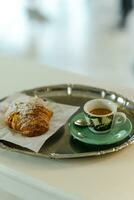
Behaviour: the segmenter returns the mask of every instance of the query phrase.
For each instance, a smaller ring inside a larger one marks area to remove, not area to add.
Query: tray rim
[[[45,154],[38,152],[34,152],[26,150],[19,149],[12,147],[10,147],[4,144],[0,141],[0,148],[7,151],[19,153],[22,153],[26,155],[36,156],[40,157],[56,159],[61,159],[78,158],[87,157],[98,156],[107,154],[116,152],[121,150],[134,143],[134,133],[132,133],[130,138],[125,142],[124,143],[119,145],[116,147],[112,147],[108,149],[104,150],[89,152],[78,153],[70,154],[61,154],[53,152],[54,153]],[[103,91],[107,93],[112,93],[130,102],[134,105],[134,102],[131,100],[116,92],[109,90],[103,88],[80,84],[75,84],[67,83],[69,84],[65,84],[47,85],[33,88],[25,90],[19,91],[19,93],[26,93],[31,91],[44,89],[51,88],[59,88],[57,87],[64,88],[70,88],[70,87],[75,89],[76,88],[86,89],[91,90],[89,89]],[[1,102],[7,98],[8,96],[1,98],[0,101]]]

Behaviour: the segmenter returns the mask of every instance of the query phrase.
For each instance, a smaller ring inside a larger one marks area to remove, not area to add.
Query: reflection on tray
[[[128,141],[131,137],[129,136],[120,142],[114,143],[115,144],[105,145],[98,145],[86,144],[81,142],[77,140],[72,137],[70,139],[70,143],[73,149],[79,153],[81,152],[85,153],[83,152],[91,152],[98,151],[109,150],[109,149],[117,147],[123,144]]]

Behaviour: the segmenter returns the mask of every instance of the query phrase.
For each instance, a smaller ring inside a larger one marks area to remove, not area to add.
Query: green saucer
[[[111,130],[107,133],[103,133],[97,134],[99,133],[94,133],[91,131],[90,131],[88,127],[79,127],[75,125],[74,126],[74,121],[81,118],[85,118],[83,113],[84,112],[76,114],[73,118],[70,119],[69,124],[69,130],[72,136],[76,139],[87,144],[98,145],[108,145],[113,144],[119,142],[120,142],[129,136],[132,130],[132,125],[128,117],[125,123],[120,125],[121,126],[114,126],[112,130]]]

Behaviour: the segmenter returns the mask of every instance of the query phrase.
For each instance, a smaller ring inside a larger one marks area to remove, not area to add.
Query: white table
[[[124,200],[128,199],[130,200],[134,198],[133,180],[134,170],[134,144],[123,150],[116,153],[106,155],[92,158],[90,157],[87,158],[59,160],[53,160],[36,157],[34,157],[12,152],[0,150],[0,165],[5,166],[16,171],[32,177],[43,182],[58,188],[68,193],[83,197],[83,199],[106,200],[120,200],[118,199]],[[118,89],[114,86],[109,86],[104,84],[98,83],[95,81],[91,80],[87,77],[81,76],[80,75],[54,69],[39,65],[36,63],[25,61],[6,59],[2,58],[4,59],[0,59],[0,98],[4,96],[8,95],[16,91],[32,88],[39,86],[54,84],[65,83],[76,83],[90,85],[88,84],[113,89],[125,95],[127,95],[131,98],[134,97],[134,93],[132,97],[131,90]],[[0,171],[1,173],[1,166]]]

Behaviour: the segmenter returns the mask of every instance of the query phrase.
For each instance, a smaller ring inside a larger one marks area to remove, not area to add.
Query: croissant
[[[23,98],[18,99],[11,104],[5,114],[5,122],[8,126],[10,128],[17,132],[22,134],[22,135],[30,137],[37,136],[41,135],[45,133],[49,130],[49,123],[51,118],[53,114],[53,112],[45,106],[45,103],[41,98],[35,97],[26,96]]]

